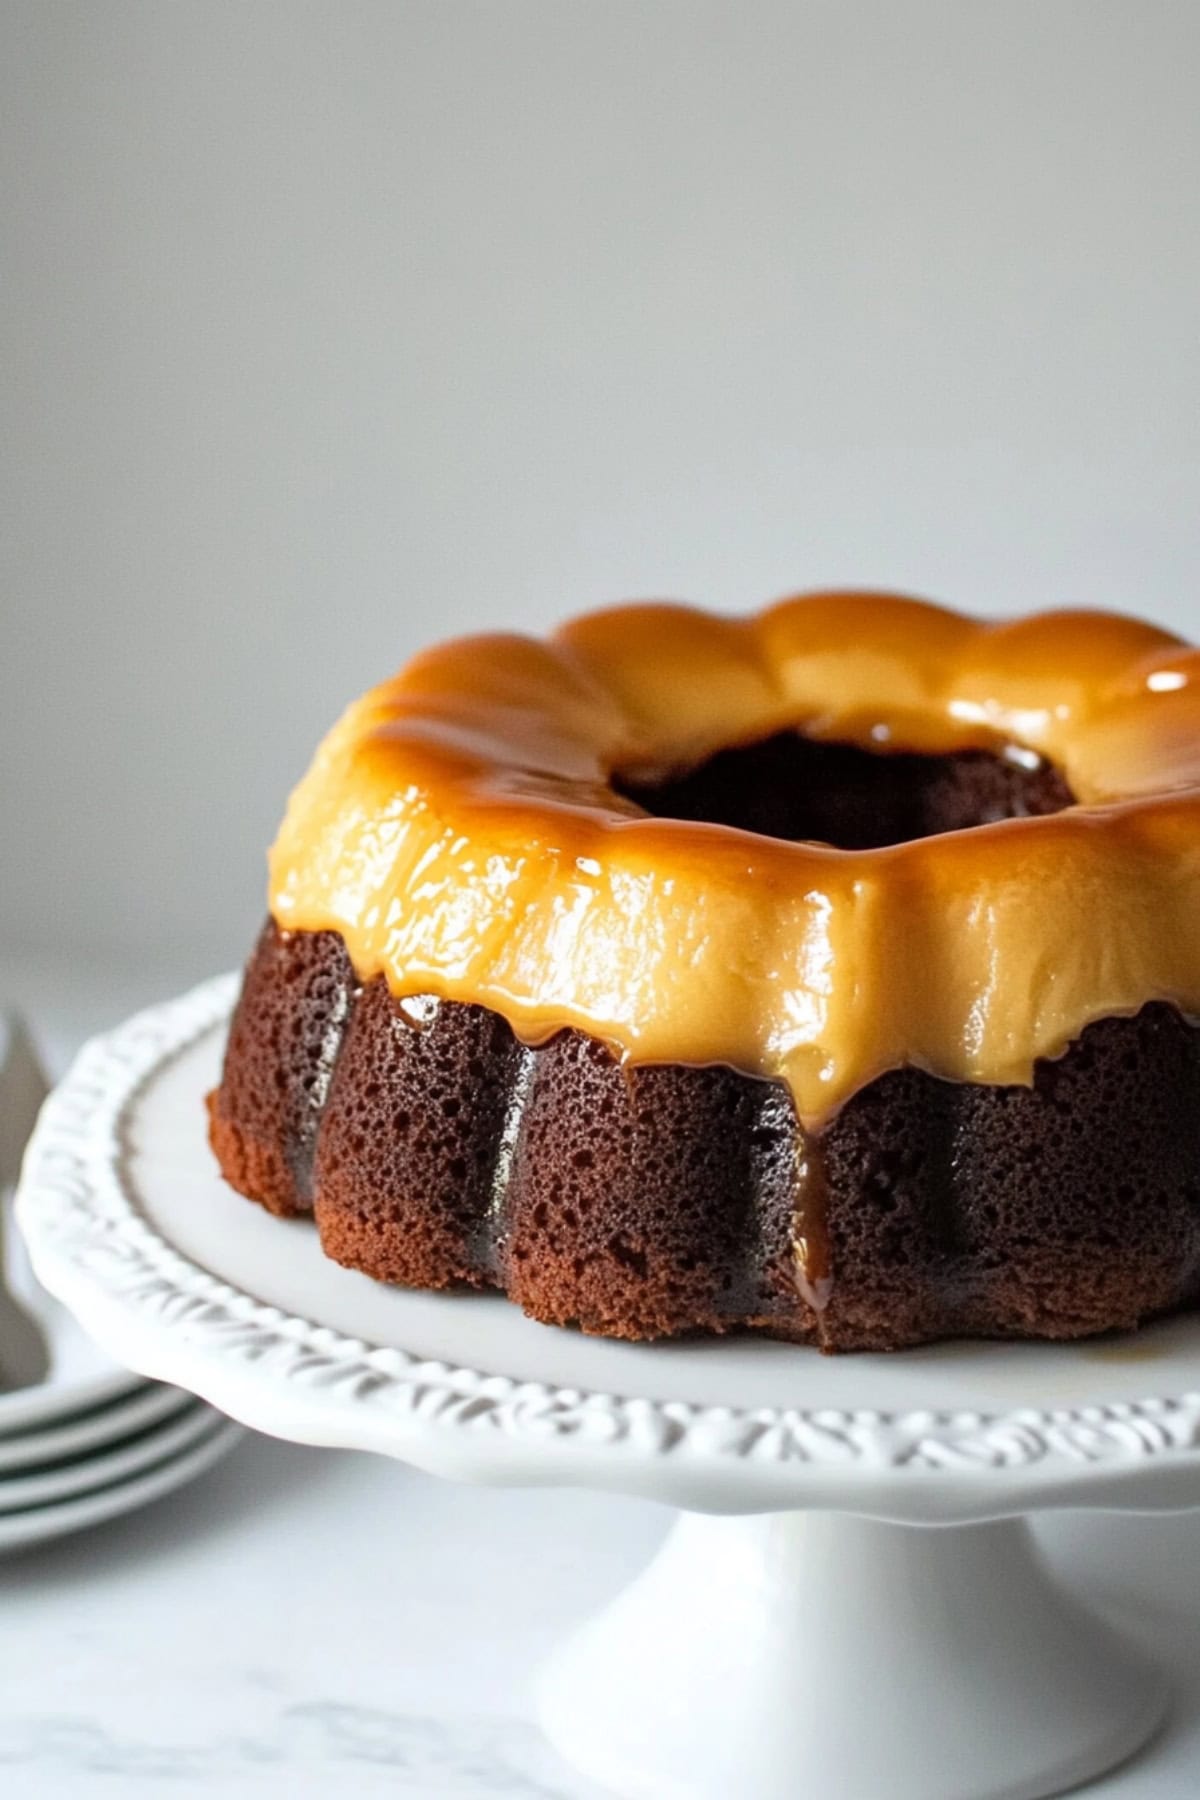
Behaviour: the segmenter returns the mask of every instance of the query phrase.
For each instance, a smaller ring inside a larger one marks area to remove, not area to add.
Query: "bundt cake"
[[[1200,655],[1163,631],[1121,616],[1067,611],[993,625],[900,597],[844,593],[799,597],[745,620],[655,604],[583,616],[548,641],[486,635],[434,649],[348,709],[293,796],[271,858],[270,916],[248,965],[209,1119],[213,1150],[233,1187],[282,1216],[312,1211],[327,1255],[392,1284],[500,1288],[536,1319],[627,1339],[748,1327],[830,1350],[891,1349],[955,1335],[1061,1338],[1125,1327],[1200,1299]]]

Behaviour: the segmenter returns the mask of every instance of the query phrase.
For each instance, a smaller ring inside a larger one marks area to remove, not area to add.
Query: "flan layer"
[[[952,1082],[1007,1088],[1033,1082],[1036,1064],[1059,1056],[1094,1021],[1138,1013],[1149,1000],[1200,1013],[1200,698],[1197,653],[1162,631],[1111,614],[1059,613],[991,627],[922,603],[875,595],[821,595],[786,602],[755,618],[733,621],[678,607],[627,607],[577,620],[547,643],[511,636],[467,639],[427,654],[348,709],[294,795],[271,859],[270,912],[285,931],[338,934],[360,985],[381,978],[394,1001],[427,996],[496,1015],[524,1045],[547,1045],[564,1031],[599,1042],[628,1065],[717,1065],[785,1086],[799,1121],[815,1131],[886,1071],[914,1068]],[[887,752],[1024,751],[1055,766],[1078,803],[1063,811],[864,851],[788,842],[705,822],[647,817],[628,793],[692,767],[719,750],[785,732]]]

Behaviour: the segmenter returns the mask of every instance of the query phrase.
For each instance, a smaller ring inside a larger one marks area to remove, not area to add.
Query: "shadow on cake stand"
[[[575,1766],[616,1793],[654,1800],[773,1800],[811,1789],[829,1800],[1034,1800],[1090,1780],[1136,1751],[1160,1724],[1168,1700],[1162,1677],[1062,1586],[1042,1561],[1026,1519],[1043,1508],[1179,1511],[1200,1505],[1200,1320],[1174,1320],[1121,1345],[941,1346],[897,1356],[829,1359],[766,1341],[622,1346],[534,1325],[501,1299],[413,1294],[387,1289],[326,1262],[307,1223],[275,1221],[225,1188],[204,1144],[202,1095],[215,1082],[234,982],[223,977],[91,1043],[45,1108],[26,1160],[18,1211],[39,1275],[108,1350],[145,1374],[188,1387],[249,1426],[289,1439],[388,1454],[440,1475],[484,1482],[594,1486],[664,1501],[682,1513],[651,1566],[554,1656],[540,1680],[539,1711],[547,1735]]]

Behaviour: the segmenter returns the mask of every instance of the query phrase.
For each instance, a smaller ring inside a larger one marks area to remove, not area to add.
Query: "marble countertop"
[[[0,1791],[7,1800],[90,1800],[219,1794],[224,1800],[501,1796],[517,1800],[596,1800],[540,1739],[529,1712],[530,1675],[567,1629],[630,1577],[659,1544],[670,1515],[654,1505],[579,1492],[494,1490],[445,1484],[380,1458],[305,1449],[252,1436],[221,1466],[181,1493],[108,1527],[0,1562]],[[1158,1743],[1127,1769],[1086,1791],[1102,1800],[1195,1800],[1200,1766],[1200,1519],[1090,1519],[1065,1514],[1038,1529],[1062,1575],[1121,1620],[1175,1674],[1175,1713]],[[0,1000],[24,1007],[56,1072],[83,1035],[168,990],[160,970],[66,972],[26,958],[0,956]]]

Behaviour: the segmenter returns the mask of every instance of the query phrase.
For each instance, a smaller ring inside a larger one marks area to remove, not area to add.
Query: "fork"
[[[24,1022],[14,1013],[0,1014],[0,1391],[32,1385],[44,1377],[48,1367],[48,1349],[40,1327],[10,1291],[5,1278],[5,1240],[11,1230],[11,1220],[5,1218],[10,1192],[19,1174],[20,1159],[49,1086]]]

